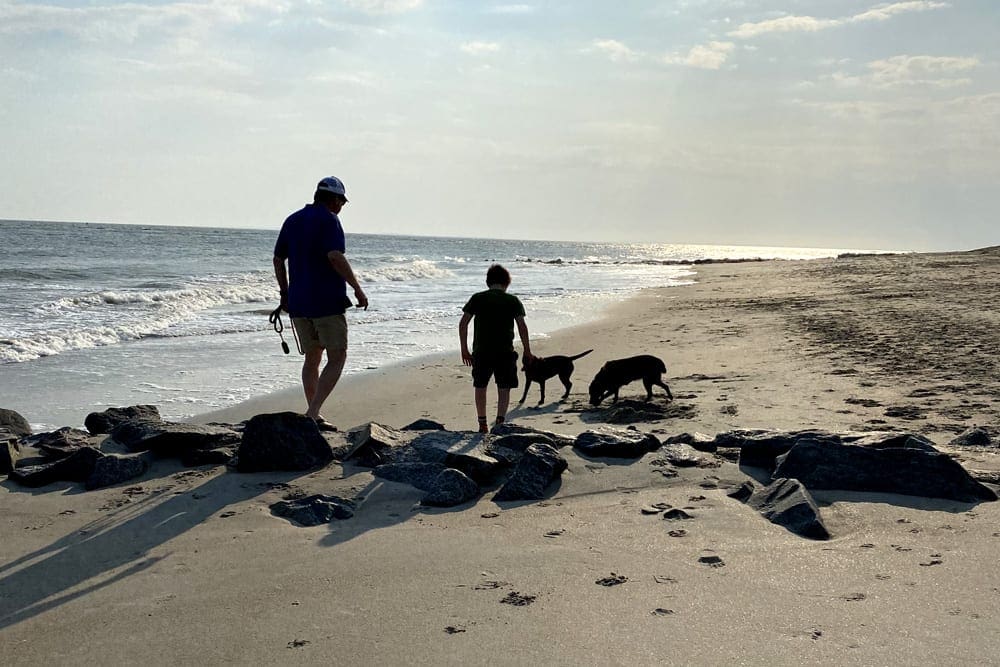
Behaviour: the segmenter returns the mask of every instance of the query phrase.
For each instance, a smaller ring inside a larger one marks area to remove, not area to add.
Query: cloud
[[[595,50],[604,54],[613,62],[631,62],[639,59],[640,54],[619,41],[611,39],[605,39],[601,40],[594,40],[591,45],[591,50]]]
[[[705,45],[698,45],[691,48],[685,56],[669,55],[665,58],[665,62],[680,64],[703,69],[719,70],[735,47],[732,42],[726,42],[712,41]]]
[[[507,14],[512,15],[531,14],[536,12],[536,6],[525,4],[510,4],[508,5],[497,5],[492,7],[487,10],[487,13],[496,14]]]
[[[493,42],[474,41],[461,44],[460,49],[465,53],[476,56],[485,55],[491,53],[495,53],[499,51],[500,47],[499,43]]]
[[[398,14],[414,10],[420,8],[423,4],[423,0],[342,0],[345,5],[354,9],[370,14]]]
[[[813,32],[855,23],[887,20],[897,15],[909,12],[920,12],[950,7],[950,3],[928,0],[911,0],[884,5],[880,5],[848,17],[826,19],[809,16],[790,15],[758,22],[746,22],[727,34],[732,37],[743,39],[753,38],[763,34],[779,32]]]
[[[889,88],[923,86],[942,88],[948,88],[971,84],[971,79],[966,76],[957,76],[981,65],[980,59],[973,57],[935,56],[921,55],[915,56],[900,55],[867,63],[868,75],[854,75],[841,71],[833,72],[828,78],[841,87],[855,87],[866,85],[876,88]]]

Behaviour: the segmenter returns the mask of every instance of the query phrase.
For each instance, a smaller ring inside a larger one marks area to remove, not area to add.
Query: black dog
[[[545,394],[545,381],[557,375],[566,389],[561,399],[566,399],[570,392],[572,384],[570,377],[574,370],[573,361],[588,354],[594,350],[588,350],[582,353],[572,356],[557,355],[548,357],[535,357],[530,363],[526,362],[522,366],[525,376],[525,388],[519,404],[525,401],[531,382],[538,383],[541,393],[539,405],[544,402]]]
[[[640,355],[623,359],[609,361],[599,370],[589,387],[590,401],[592,405],[597,406],[607,397],[613,395],[613,403],[618,400],[621,387],[635,380],[641,379],[647,392],[646,400],[650,400],[652,396],[652,389],[654,385],[662,387],[666,392],[668,400],[674,400],[669,388],[662,380],[662,374],[667,371],[663,361],[653,355]]]

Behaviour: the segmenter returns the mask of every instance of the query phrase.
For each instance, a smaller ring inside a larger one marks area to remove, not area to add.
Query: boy
[[[509,403],[510,389],[518,387],[517,354],[513,349],[514,328],[515,322],[523,347],[525,361],[533,359],[531,352],[523,305],[517,297],[506,292],[511,282],[511,277],[507,270],[498,263],[489,268],[486,278],[488,290],[474,294],[465,305],[459,327],[462,360],[465,365],[472,367],[472,373],[479,432],[488,433],[486,410],[486,390],[490,377],[494,377],[498,392],[496,425],[504,422]],[[475,318],[473,347],[470,355],[467,342],[468,324]]]

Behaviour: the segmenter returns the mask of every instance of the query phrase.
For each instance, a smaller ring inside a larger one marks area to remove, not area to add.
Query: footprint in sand
[[[629,580],[626,576],[617,574],[613,572],[608,577],[604,577],[595,581],[596,584],[607,587],[611,587],[625,583]]]
[[[448,634],[455,634],[467,632],[465,626],[448,626],[443,630]]]
[[[668,521],[683,520],[688,520],[694,517],[683,510],[674,508],[667,511],[663,514],[663,519]]]
[[[707,554],[699,557],[698,562],[713,568],[720,568],[726,566],[722,558],[716,555]]]
[[[668,531],[668,535],[671,537],[679,538],[687,535],[687,531],[683,529],[676,529]]]
[[[674,610],[663,608],[657,608],[650,613],[655,616],[661,616],[659,617],[667,616],[675,614]]]
[[[511,591],[507,596],[500,601],[501,604],[509,604],[513,606],[526,606],[532,604],[537,598],[537,596],[528,595],[524,595],[516,591]]]

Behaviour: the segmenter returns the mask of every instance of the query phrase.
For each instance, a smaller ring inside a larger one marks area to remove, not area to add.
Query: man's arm
[[[288,279],[285,259],[274,255],[273,260],[274,271],[279,287],[279,291],[281,302],[280,307],[287,312],[288,288]]]
[[[517,316],[515,320],[520,338],[523,346],[523,357],[525,361],[531,361],[534,357],[530,350],[529,334],[527,326],[523,316]]]
[[[338,274],[353,288],[357,302],[357,307],[362,307],[367,311],[368,303],[368,299],[361,287],[346,256],[340,251],[333,250],[327,253],[328,258],[331,265]]]
[[[462,360],[464,365],[471,366],[473,361],[471,353],[469,352],[467,340],[468,334],[468,326],[473,317],[470,313],[464,312],[459,324],[459,330]]]

